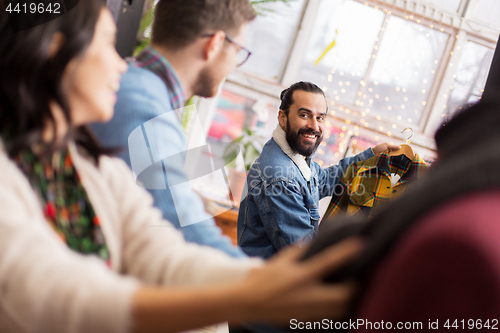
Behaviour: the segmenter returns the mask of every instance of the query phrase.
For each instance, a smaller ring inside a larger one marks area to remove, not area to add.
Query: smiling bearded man
[[[313,236],[317,230],[320,217],[318,212],[319,200],[326,196],[331,196],[346,168],[352,163],[368,159],[388,149],[399,149],[399,147],[390,145],[384,143],[369,149],[353,157],[345,158],[336,165],[323,169],[311,159],[323,137],[327,107],[327,102],[323,91],[313,83],[305,82],[297,82],[281,93],[281,103],[278,117],[279,123],[273,134],[273,138],[266,143],[260,156],[252,166],[248,174],[246,182],[248,193],[240,205],[238,219],[238,243],[244,252],[251,256],[268,258],[281,249],[299,240],[306,240]]]

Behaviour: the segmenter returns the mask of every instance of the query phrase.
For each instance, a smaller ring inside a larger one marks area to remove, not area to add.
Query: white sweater
[[[102,228],[110,253],[112,269],[108,268],[101,259],[93,256],[85,256],[74,252],[63,243],[44,218],[39,202],[27,179],[0,146],[0,332],[46,332],[50,333],[89,332],[128,332],[133,324],[131,316],[131,301],[133,294],[141,284],[177,286],[194,286],[221,283],[242,279],[250,268],[263,263],[256,259],[234,259],[217,250],[184,242],[182,234],[166,221],[162,224],[162,214],[152,206],[152,199],[147,192],[135,184],[132,173],[121,160],[102,156],[98,168],[78,152],[75,145],[70,144],[70,153],[96,214],[100,219]]]

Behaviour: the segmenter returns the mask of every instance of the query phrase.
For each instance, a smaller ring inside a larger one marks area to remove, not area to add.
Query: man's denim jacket
[[[245,253],[251,256],[256,256],[267,258],[271,256],[282,248],[299,240],[306,240],[313,236],[317,230],[320,217],[318,210],[319,200],[324,197],[332,195],[336,185],[341,178],[345,170],[350,164],[373,157],[373,151],[369,149],[353,157],[343,159],[336,165],[323,169],[309,157],[305,160],[303,156],[292,151],[286,140],[286,134],[279,125],[273,132],[273,138],[266,143],[260,156],[252,166],[247,176],[245,191],[246,195],[240,205],[238,219],[238,243]]]

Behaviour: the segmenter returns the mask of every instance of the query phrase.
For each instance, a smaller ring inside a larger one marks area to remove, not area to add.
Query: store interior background
[[[338,163],[339,160],[382,142],[401,144],[406,142],[411,130],[410,144],[414,151],[431,164],[436,158],[433,136],[436,130],[459,109],[480,99],[485,85],[500,31],[500,0],[364,0],[285,0],[261,4],[256,7],[259,15],[248,27],[245,46],[253,53],[248,61],[228,76],[214,99],[194,99],[183,116],[183,123],[188,139],[188,151],[186,166],[193,188],[205,198],[209,207],[212,202],[221,213],[236,205],[230,201],[228,189],[234,186],[228,179],[230,172],[223,157],[225,148],[248,128],[254,131],[266,141],[271,138],[273,130],[276,126],[280,92],[294,82],[302,80],[314,82],[324,90],[328,103],[328,112],[323,140],[313,158],[323,167]],[[138,39],[147,39],[151,32],[147,11],[154,5],[154,1],[146,2]],[[320,202],[321,208],[326,209],[329,197]],[[233,192],[241,191],[235,187]]]

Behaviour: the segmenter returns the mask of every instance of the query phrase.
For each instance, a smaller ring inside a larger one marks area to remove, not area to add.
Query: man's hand
[[[387,150],[397,150],[401,149],[401,146],[393,145],[386,143],[382,143],[372,148],[374,154],[377,155]]]

